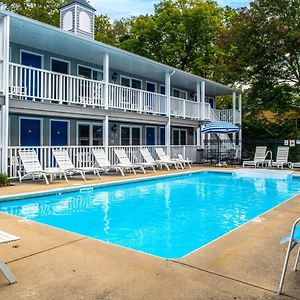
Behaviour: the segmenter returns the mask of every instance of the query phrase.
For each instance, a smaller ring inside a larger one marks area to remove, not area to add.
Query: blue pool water
[[[279,179],[251,177],[241,177],[230,174],[220,173],[202,172],[192,174],[109,187],[80,192],[76,192],[2,203],[0,205],[0,211],[60,228],[112,243],[166,258],[176,258],[181,257],[215,239],[297,194],[300,192],[300,180],[291,178],[285,179]]]

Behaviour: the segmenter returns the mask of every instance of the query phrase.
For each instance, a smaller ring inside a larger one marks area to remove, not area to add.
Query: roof
[[[64,8],[72,4],[78,4],[87,8],[91,10],[95,11],[97,10],[84,0],[71,0],[69,1],[65,4],[60,7],[60,8]]]
[[[57,27],[53,26],[19,15],[15,13],[0,9],[0,17],[7,15],[11,17],[11,41],[23,45],[34,45],[38,49],[46,49],[50,52],[56,53],[65,56],[68,52],[73,58],[82,60],[83,54],[82,49],[84,49],[84,55],[87,61],[98,65],[101,60],[104,53],[110,54],[110,65],[111,69],[121,70],[126,69],[126,73],[140,75],[146,78],[151,78],[154,76],[161,77],[161,81],[165,81],[165,72],[172,74],[172,85],[180,87],[195,90],[195,86],[196,82],[205,81],[207,91],[209,96],[220,96],[232,94],[234,92],[241,95],[241,91],[184,71],[175,68],[141,56],[107,44],[80,36]],[[35,36],[39,36],[38,40]],[[122,65],[122,69],[118,68]]]

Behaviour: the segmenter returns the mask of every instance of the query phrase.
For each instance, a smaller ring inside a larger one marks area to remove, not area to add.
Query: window
[[[51,58],[51,70],[54,72],[56,72],[64,74],[69,74],[69,62],[53,58]]]
[[[121,126],[120,128],[121,132],[120,137],[121,135],[121,145],[127,146],[130,145],[141,145],[141,127],[133,126]]]
[[[155,93],[156,91],[156,83],[148,82],[147,80],[146,85],[146,89],[147,91]]]
[[[82,66],[83,65],[78,65],[78,70],[77,72],[79,77],[101,81],[103,78],[103,72],[100,70],[94,68]]]
[[[79,29],[88,33],[91,33],[91,20],[89,16],[86,12],[82,11],[81,11],[79,15]]]
[[[121,85],[124,86],[133,88],[137,89],[141,89],[142,87],[142,81],[138,79],[131,78],[129,77],[121,76]]]
[[[183,99],[187,99],[187,92],[182,90],[177,89],[173,89],[173,95],[174,97]]]
[[[78,124],[77,133],[78,131],[77,140],[77,144],[80,146],[99,146],[103,145],[103,129],[102,125],[94,124],[80,123]]]
[[[67,31],[69,31],[73,29],[73,15],[72,11],[68,11],[63,17],[63,29]]]
[[[187,131],[184,129],[173,129],[173,145],[186,145],[187,143]]]

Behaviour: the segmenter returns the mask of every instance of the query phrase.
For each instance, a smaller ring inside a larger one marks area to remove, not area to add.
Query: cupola
[[[60,27],[64,30],[69,31],[82,36],[89,38],[94,39],[94,25],[95,9],[88,3],[84,0],[72,0],[60,7]]]

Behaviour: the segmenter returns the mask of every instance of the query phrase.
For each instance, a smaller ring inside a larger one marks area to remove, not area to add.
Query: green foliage
[[[59,7],[68,1],[64,0],[8,0],[0,0],[0,6],[2,6],[6,9],[24,16],[55,26],[59,26]]]
[[[5,174],[4,173],[0,173],[0,185],[4,185],[10,182],[10,181],[9,177]]]

